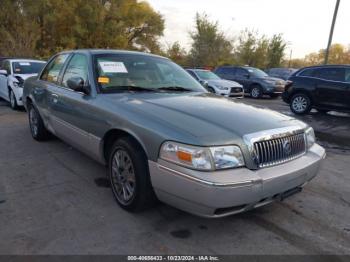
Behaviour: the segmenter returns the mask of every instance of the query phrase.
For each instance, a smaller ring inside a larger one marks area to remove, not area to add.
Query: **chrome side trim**
[[[262,180],[249,180],[237,182],[227,183],[219,183],[206,180],[200,179],[196,177],[192,176],[186,174],[159,164],[157,164],[158,168],[165,171],[169,172],[175,175],[183,177],[183,178],[191,180],[208,186],[223,187],[244,187],[251,186],[253,185],[262,183]]]

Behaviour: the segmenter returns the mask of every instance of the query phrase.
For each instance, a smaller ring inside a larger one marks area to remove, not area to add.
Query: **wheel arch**
[[[297,94],[302,94],[307,95],[310,100],[312,105],[314,104],[314,99],[312,95],[312,92],[309,91],[304,89],[298,89],[296,90],[292,90],[294,91],[290,94],[289,99],[289,103],[290,103],[293,97]]]
[[[116,140],[123,137],[127,137],[131,139],[140,146],[146,158],[149,159],[147,151],[145,146],[144,143],[142,143],[140,138],[135,134],[129,131],[130,130],[126,130],[115,128],[111,128],[113,129],[108,130],[104,135],[101,142],[101,155],[106,164],[108,163],[108,159],[111,147]]]
[[[263,88],[263,87],[260,83],[256,82],[252,82],[249,86],[249,92],[251,92],[252,88],[255,86],[257,86],[261,88],[262,90]]]

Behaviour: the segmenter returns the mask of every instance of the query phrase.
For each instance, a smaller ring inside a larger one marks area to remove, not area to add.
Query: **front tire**
[[[209,87],[207,87],[207,90],[211,93],[215,94],[216,93],[214,89],[215,88]]]
[[[124,137],[117,140],[112,147],[109,154],[108,173],[112,191],[117,202],[123,209],[132,212],[136,212],[144,210],[154,205],[156,201],[156,198],[151,183],[147,158],[141,147],[132,139],[128,137]]]
[[[48,139],[50,134],[49,133],[47,129],[46,129],[43,121],[39,113],[35,107],[31,104],[29,104],[28,107],[28,113],[29,123],[31,134],[34,139],[38,141],[44,141]]]
[[[263,94],[262,89],[259,85],[253,85],[250,92],[250,96],[255,99],[261,98]]]
[[[14,93],[13,90],[10,89],[9,91],[9,95],[10,105],[13,110],[17,110],[18,108],[18,106],[16,98]]]
[[[296,114],[300,115],[307,114],[311,111],[312,107],[311,100],[306,94],[300,93],[299,94],[295,94],[292,98],[290,102],[290,108],[293,113]]]

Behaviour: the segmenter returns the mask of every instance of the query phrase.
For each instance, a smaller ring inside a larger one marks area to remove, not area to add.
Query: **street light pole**
[[[324,64],[328,64],[328,61],[329,53],[332,42],[333,35],[335,23],[336,21],[338,10],[340,2],[340,0],[337,0],[334,12],[333,17],[332,23],[330,31],[328,43],[325,55],[325,59]]]

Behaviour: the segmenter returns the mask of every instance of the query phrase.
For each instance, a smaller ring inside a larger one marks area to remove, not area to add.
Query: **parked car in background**
[[[24,80],[32,76],[35,76],[39,73],[46,63],[45,61],[25,59],[4,59],[0,67],[0,97],[10,102],[11,109],[17,109],[17,107],[23,105],[22,100],[22,96]]]
[[[350,112],[350,65],[328,65],[326,66],[316,66],[304,68],[297,71],[289,78],[290,82],[287,84],[286,89],[282,96],[283,100],[290,105],[291,110],[296,114],[308,114],[312,108],[314,108],[321,112],[325,113],[332,110]]]
[[[187,72],[198,81],[203,85],[206,87],[209,92],[214,93],[220,95],[232,97],[240,97],[240,98],[244,96],[244,93],[243,86],[236,82],[223,79],[222,79],[212,72],[208,70],[200,69],[186,69]]]
[[[297,71],[297,69],[291,68],[272,68],[265,70],[265,71],[269,76],[279,78],[284,80],[288,80],[288,79],[291,75]]]
[[[7,59],[10,59],[11,57],[4,56],[0,56],[0,68],[1,66],[3,61]]]
[[[39,76],[26,80],[23,95],[24,104],[28,112],[30,131],[35,140],[45,140],[50,132],[107,166],[112,191],[118,204],[127,211],[138,211],[151,206],[157,198],[162,201],[191,213],[208,217],[221,217],[253,209],[290,196],[299,192],[317,174],[321,161],[325,155],[325,150],[315,142],[313,129],[301,121],[272,111],[254,107],[241,102],[209,93],[183,69],[166,58],[145,53],[107,50],[77,50],[57,54],[52,58]]]
[[[251,67],[241,66],[220,66],[213,72],[220,77],[224,79],[235,81],[243,85],[245,92],[250,94],[254,98],[259,98],[264,95],[268,95],[273,98],[278,97],[284,90],[285,85],[285,81],[281,79],[268,76],[265,72],[259,69]]]

